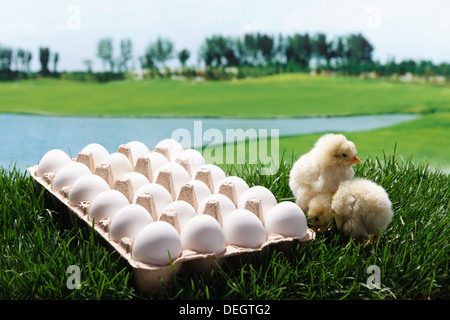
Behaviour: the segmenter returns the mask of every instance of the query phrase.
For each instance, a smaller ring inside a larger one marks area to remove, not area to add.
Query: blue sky
[[[125,1],[49,0],[0,0],[0,45],[31,50],[34,55],[32,69],[38,69],[38,46],[47,46],[60,53],[59,70],[85,70],[82,60],[91,59],[94,63],[94,69],[101,70],[103,65],[96,55],[96,44],[101,37],[111,36],[115,42],[115,54],[119,54],[120,39],[131,38],[133,43],[133,62],[139,68],[138,57],[142,55],[148,43],[160,36],[168,37],[174,42],[176,51],[186,48],[193,52],[188,64],[196,64],[196,54],[205,37],[215,34],[237,36],[249,32],[259,31],[271,34],[283,34],[324,32],[330,37],[361,31],[375,47],[374,58],[383,62],[390,57],[395,57],[397,61],[404,59],[428,59],[437,63],[445,61],[450,62],[450,0],[411,1],[385,0],[295,0],[259,0],[187,0],[145,1],[129,0]]]

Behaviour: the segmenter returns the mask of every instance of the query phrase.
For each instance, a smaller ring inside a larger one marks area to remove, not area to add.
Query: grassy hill
[[[370,131],[345,133],[346,137],[355,143],[359,155],[364,158],[370,155],[382,157],[384,153],[391,154],[395,148],[397,153],[405,157],[411,157],[416,161],[425,160],[434,167],[440,167],[450,173],[450,162],[449,158],[450,150],[450,113],[425,114],[420,118],[415,120],[385,128]],[[288,137],[280,139],[280,150],[285,150],[288,155],[294,154],[297,157],[309,151],[315,141],[319,138],[319,134],[311,135]]]
[[[93,116],[143,116],[160,115],[183,116],[195,115],[200,116],[263,117],[281,117],[323,115],[344,115],[357,114],[450,112],[450,87],[444,86],[397,83],[378,80],[360,80],[356,78],[313,77],[302,74],[289,74],[248,80],[195,83],[189,81],[157,80],[112,82],[104,84],[49,80],[33,80],[10,83],[0,83],[0,112],[15,112],[26,113]]]
[[[355,78],[312,77],[304,74],[286,74],[247,80],[197,83],[189,81],[158,80],[113,82],[104,84],[63,81],[48,79],[22,81],[11,83],[0,83],[0,112],[93,116],[217,116],[240,117],[289,117],[323,115],[339,115],[393,113],[420,113],[422,117],[413,121],[373,131],[347,134],[356,144],[361,156],[372,154],[379,156],[392,150],[397,143],[397,152],[406,157],[412,156],[417,160],[425,159],[435,166],[450,167],[448,156],[450,152],[450,87],[443,85],[429,85],[392,82],[380,80],[362,80]],[[306,152],[319,135],[304,135],[280,139],[280,150],[290,154],[293,149],[295,156]]]

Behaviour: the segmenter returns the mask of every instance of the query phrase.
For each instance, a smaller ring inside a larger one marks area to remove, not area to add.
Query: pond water
[[[94,142],[101,143],[110,153],[118,151],[119,145],[135,140],[143,142],[151,149],[160,141],[171,137],[174,130],[179,129],[186,129],[192,136],[192,143],[195,147],[194,135],[200,131],[200,135],[212,128],[220,130],[225,138],[226,129],[267,129],[270,135],[270,129],[278,129],[280,137],[286,136],[328,132],[351,132],[372,130],[415,119],[418,115],[410,115],[402,114],[337,117],[287,118],[258,119],[254,118],[239,119],[229,118],[161,118],[157,117],[143,118],[123,118],[44,116],[13,114],[0,114],[0,166],[7,168],[14,163],[20,170],[38,163],[42,156],[51,149],[58,148],[66,152],[72,157],[76,157],[79,151],[88,144]]]

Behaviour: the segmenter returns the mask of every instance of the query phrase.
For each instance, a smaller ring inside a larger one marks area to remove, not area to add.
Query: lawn
[[[361,80],[354,78],[313,77],[302,74],[290,74],[247,80],[216,82],[212,81],[196,84],[189,81],[158,80],[113,82],[104,84],[51,80],[31,80],[0,84],[0,112],[94,116],[149,116],[153,115],[190,116],[271,117],[326,115],[342,115],[388,113],[417,113],[450,111],[450,87],[439,85],[427,85],[398,83],[379,80]]]
[[[449,297],[448,274],[449,238],[449,175],[429,170],[426,164],[414,164],[393,155],[378,159],[373,157],[364,158],[363,164],[356,167],[356,176],[368,178],[385,187],[393,204],[394,216],[392,223],[373,245],[362,245],[332,230],[317,232],[316,239],[303,248],[295,248],[289,253],[273,252],[258,264],[224,265],[214,272],[202,274],[178,274],[170,285],[161,287],[160,293],[152,294],[136,291],[133,286],[133,275],[122,259],[99,244],[97,235],[84,229],[75,229],[64,223],[64,217],[57,212],[46,209],[43,196],[34,193],[32,179],[22,172],[0,170],[0,221],[2,228],[0,299],[202,299],[444,299]],[[266,176],[260,174],[260,166],[229,167],[229,174],[239,174],[251,185],[263,185],[271,189],[279,200],[293,198],[287,184],[290,161],[283,161],[278,175]],[[69,276],[66,268],[73,264],[80,268],[81,289],[70,290],[65,284]],[[368,268],[373,265],[379,267],[381,277],[379,288],[368,288]],[[177,311],[170,309],[168,313]]]
[[[449,158],[450,150],[450,113],[441,113],[424,115],[419,119],[395,125],[390,127],[364,132],[360,132],[344,133],[347,138],[355,143],[359,155],[364,158],[369,155],[381,156],[385,153],[392,153],[395,147],[398,154],[409,157],[416,161],[426,160],[433,168],[442,167],[446,172],[450,172],[450,162]],[[280,138],[280,151],[286,150],[290,153],[294,152],[295,157],[299,157],[302,154],[308,152],[315,141],[319,138],[320,134],[310,135]]]

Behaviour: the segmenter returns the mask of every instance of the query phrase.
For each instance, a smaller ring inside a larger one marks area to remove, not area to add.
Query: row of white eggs
[[[90,203],[88,217],[90,221],[97,222],[105,218],[110,219],[109,235],[112,240],[118,242],[125,237],[136,239],[131,252],[134,260],[154,265],[167,265],[169,261],[169,251],[171,259],[176,259],[184,249],[202,253],[222,253],[228,244],[248,248],[258,247],[267,240],[268,234],[273,233],[302,238],[306,235],[306,219],[300,208],[292,202],[277,203],[276,198],[267,188],[260,186],[249,187],[243,179],[235,176],[226,176],[222,169],[212,164],[206,164],[200,153],[192,149],[184,150],[176,140],[167,139],[160,142],[155,148],[164,147],[169,151],[165,156],[158,152],[150,151],[144,144],[135,141],[127,144],[131,153],[131,158],[119,152],[110,154],[100,144],[89,144],[81,152],[91,154],[96,168],[102,164],[109,164],[115,179],[129,179],[133,193],[133,198],[129,199],[121,192],[112,188],[103,178],[95,174],[84,164],[74,161],[61,150],[51,150],[41,159],[36,172],[37,177],[49,172],[55,173],[51,188],[57,191],[64,187],[70,187],[68,195],[69,203],[74,206],[86,201]],[[152,181],[140,173],[133,171],[138,158],[148,156],[154,173],[156,173]],[[193,187],[198,207],[179,199],[181,188],[186,185]],[[147,209],[137,203],[141,194],[152,194],[157,215],[152,216]],[[171,172],[174,195],[167,188],[156,182],[160,172],[165,170]],[[246,209],[247,200],[256,198],[260,200],[262,217],[258,218],[254,213]],[[175,211],[179,225],[179,230],[165,221],[160,221],[161,215],[169,210]],[[212,186],[208,186],[203,182],[195,178],[198,171],[206,168],[211,172]],[[234,201],[219,192],[222,185],[232,183],[235,191]],[[214,201],[219,205],[220,219],[216,219],[206,213],[208,204]],[[189,166],[188,170],[175,161],[178,159],[187,159]]]

